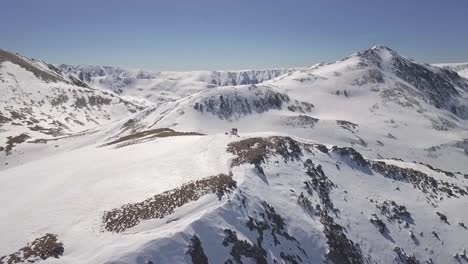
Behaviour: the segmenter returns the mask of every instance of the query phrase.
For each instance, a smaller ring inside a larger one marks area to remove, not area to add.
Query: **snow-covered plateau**
[[[0,264],[27,263],[127,263],[150,264],[179,263],[212,264],[271,263],[402,263],[468,263],[468,85],[467,64],[424,64],[405,57],[385,46],[376,46],[331,63],[320,63],[308,68],[229,71],[157,72],[102,66],[53,65],[0,49]]]

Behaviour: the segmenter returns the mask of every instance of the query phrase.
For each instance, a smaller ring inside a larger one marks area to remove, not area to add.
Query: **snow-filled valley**
[[[307,68],[231,71],[156,72],[115,67],[80,65],[53,65],[0,49],[0,255],[0,263],[136,263],[140,264],[189,263],[468,263],[468,81],[464,64],[429,65],[411,60],[384,46],[376,46],[330,63],[321,63]]]

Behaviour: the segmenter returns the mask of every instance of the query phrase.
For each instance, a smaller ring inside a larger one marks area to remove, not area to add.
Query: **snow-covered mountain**
[[[434,64],[434,66],[445,68],[456,72],[461,76],[467,78],[468,80],[468,63],[443,63],[441,64]]]
[[[0,50],[0,127],[1,131],[0,138],[0,150],[8,155],[15,151],[14,147],[32,138],[47,138],[70,135],[82,131],[116,120],[145,108],[135,100],[131,101],[124,99],[113,93],[93,88],[70,75],[65,74],[52,65],[3,50]]]
[[[85,108],[96,117],[123,104],[129,110],[87,130],[63,136],[32,134],[25,122],[1,127],[6,134],[24,128],[27,136],[9,155],[0,153],[0,199],[5,201],[0,216],[0,263],[202,263],[468,263],[468,213],[461,208],[468,208],[468,81],[451,70],[419,63],[400,55],[387,47],[377,46],[332,63],[322,63],[306,68],[268,74],[261,78],[258,72],[246,81],[205,72],[155,73],[99,67],[69,68],[59,67],[55,76],[61,81],[51,82],[34,76],[34,69],[19,65],[12,72],[10,63],[2,63],[2,76],[12,74],[19,80],[16,86],[1,84],[2,92],[21,90],[24,96],[45,94],[42,106],[31,105],[35,114],[40,106],[57,116],[78,112],[75,102],[59,111],[48,97],[55,86],[87,91],[120,99],[120,103]],[[111,76],[136,80],[137,85],[124,85],[118,95],[100,81]],[[141,88],[144,80],[152,85],[163,80],[176,84],[153,90]],[[141,97],[151,98],[144,109],[130,109],[131,102],[141,102]],[[26,76],[41,84],[40,89],[25,84]],[[87,88],[70,84],[74,79],[81,80]],[[89,72],[89,77],[79,77],[80,73]],[[137,87],[145,93],[131,93]]]
[[[81,65],[75,66],[62,64],[57,66],[62,71],[68,73],[91,86],[112,91],[118,94],[143,98],[154,103],[158,103],[177,100],[199,91],[214,87],[239,85],[256,84],[272,79],[293,70],[293,69],[241,70],[243,71],[202,71],[180,72],[154,72],[137,69],[124,69],[117,67],[103,66]]]

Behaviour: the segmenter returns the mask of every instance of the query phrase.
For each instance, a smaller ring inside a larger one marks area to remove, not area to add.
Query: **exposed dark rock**
[[[297,202],[304,210],[307,214],[312,215],[314,214],[314,208],[312,202],[303,194],[305,193],[301,193],[298,198],[297,201]]]
[[[289,137],[285,137],[273,136],[274,137],[262,138],[259,137],[255,138],[249,138],[241,141],[233,142],[228,145],[227,151],[237,156],[232,161],[231,166],[238,166],[245,163],[252,164],[259,164],[265,162],[270,155],[280,155],[285,161],[298,160],[303,153],[302,152],[301,146],[310,149],[311,145],[306,145],[296,141]]]
[[[413,223],[414,221],[412,218],[410,213],[408,212],[406,207],[402,205],[398,205],[396,202],[392,201],[388,200],[390,201],[384,201],[384,202],[380,204],[376,204],[376,206],[384,216],[386,216],[389,221],[395,221],[402,222],[404,221],[408,223],[409,222]]]
[[[296,100],[294,100],[293,104],[290,104],[287,109],[292,112],[308,113],[311,112],[314,107],[314,105],[306,102],[300,102]]]
[[[395,247],[394,250],[397,256],[396,259],[397,263],[402,264],[420,264],[419,260],[413,255],[409,256],[403,249],[399,247]]]
[[[78,79],[71,75],[68,76],[68,77],[74,85],[85,88],[90,88],[86,83],[79,79]]]
[[[386,224],[374,214],[370,220],[371,223],[378,228],[379,232],[382,234],[384,234],[387,229],[386,226]]]
[[[258,247],[262,248],[262,244],[265,231],[270,231],[270,233],[273,238],[275,246],[280,244],[279,237],[282,237],[288,240],[297,242],[295,238],[288,234],[287,230],[285,228],[285,224],[284,220],[280,215],[276,213],[275,209],[265,202],[261,202],[265,212],[260,213],[261,219],[249,217],[249,220],[246,225],[250,230],[257,230],[259,236],[257,240]]]
[[[442,173],[449,177],[455,178],[455,173],[448,171],[433,167],[432,165],[426,163],[418,162],[416,162],[427,167],[432,170],[437,172]]]
[[[372,169],[377,172],[385,176],[394,180],[411,183],[416,188],[428,194],[433,198],[437,198],[441,193],[445,193],[448,196],[455,196],[455,194],[463,195],[468,195],[468,193],[463,189],[454,184],[439,180],[439,181],[433,178],[422,172],[412,169],[408,168],[404,168],[393,165],[387,164],[381,161],[372,161],[371,164]]]
[[[321,165],[314,166],[312,160],[308,159],[304,162],[304,166],[306,170],[306,174],[312,179],[304,182],[305,183],[305,187],[309,195],[313,195],[315,191],[319,197],[326,210],[336,211],[332,202],[330,198],[330,191],[337,186],[334,183],[330,181],[323,171]]]
[[[23,120],[27,118],[25,114],[24,113],[11,110],[10,113],[11,118],[14,120]]]
[[[331,151],[332,153],[336,153],[342,157],[346,157],[348,158],[360,167],[366,168],[370,165],[369,164],[365,158],[358,152],[353,148],[347,147],[341,147],[333,146]]]
[[[109,105],[111,103],[112,99],[109,98],[105,98],[101,96],[95,96],[93,95],[88,97],[88,101],[91,106],[97,106],[99,107],[103,105]]]
[[[30,136],[26,134],[23,133],[17,136],[8,136],[7,139],[6,146],[4,149],[6,155],[10,155],[12,152],[12,150],[15,146],[24,142],[28,139],[30,138]]]
[[[319,119],[314,118],[306,115],[300,115],[296,116],[286,117],[286,125],[297,128],[312,128],[316,125],[315,124],[319,122]]]
[[[69,99],[67,95],[65,94],[60,94],[55,98],[53,98],[50,102],[52,106],[56,106],[66,103]]]
[[[336,120],[337,125],[338,125],[344,129],[351,131],[352,131],[358,127],[358,125],[354,123],[348,121],[342,120]]]
[[[201,241],[197,235],[193,235],[191,239],[191,243],[188,247],[187,254],[191,255],[192,263],[195,264],[207,264],[209,263],[208,258],[205,253],[203,249]]]
[[[235,120],[240,118],[240,117],[254,113],[262,113],[274,109],[281,109],[283,105],[289,103],[290,99],[287,94],[278,93],[268,89],[260,89],[256,86],[252,86],[248,89],[253,92],[253,96],[244,96],[240,93],[234,93],[227,95],[214,96],[207,98],[202,101],[195,103],[194,109],[200,112],[207,112],[217,116],[221,119],[230,120]]]
[[[324,226],[324,232],[326,236],[329,248],[329,252],[327,254],[327,258],[331,260],[334,264],[360,264],[365,263],[363,255],[359,245],[347,238],[344,228],[336,223],[332,217],[328,215],[326,211],[318,211],[318,214],[321,218],[321,222]]]
[[[315,147],[320,151],[324,153],[328,153],[328,148],[325,146],[320,144],[316,144]]]
[[[437,212],[435,213],[439,216],[440,220],[444,221],[445,223],[449,224],[447,216],[439,212]]]
[[[126,130],[136,128],[134,127],[138,124],[138,120],[131,118],[133,119],[128,119],[122,126],[122,130]]]
[[[61,135],[63,132],[63,128],[62,130],[59,125],[59,128],[45,128],[41,126],[37,125],[28,128],[32,131],[37,131],[44,134],[49,135],[51,135],[55,137]]]
[[[224,229],[225,237],[223,241],[223,244],[225,247],[232,246],[230,253],[234,260],[238,264],[243,264],[241,257],[251,258],[258,264],[268,264],[266,257],[267,252],[262,248],[261,248],[255,244],[252,244],[245,240],[239,240],[236,232],[229,229]]]
[[[12,119],[7,117],[3,115],[1,111],[0,112],[0,126],[3,124],[7,123],[12,121]]]
[[[302,263],[302,258],[301,260],[300,256],[287,254],[283,252],[280,252],[280,256],[281,258],[285,263],[296,264]]]
[[[382,59],[380,55],[376,50],[377,49],[366,49],[368,50],[361,51],[357,53],[357,57],[358,56],[364,59],[364,60],[361,64],[362,67],[366,67],[371,64],[376,66],[380,68],[381,67]],[[382,48],[390,50],[386,47],[382,47]]]
[[[79,96],[75,98],[75,102],[73,106],[79,109],[83,108],[87,108],[88,106],[88,104],[86,98],[82,96]]]
[[[334,95],[340,96],[343,95],[346,97],[349,97],[349,92],[346,90],[337,90],[331,93]]]

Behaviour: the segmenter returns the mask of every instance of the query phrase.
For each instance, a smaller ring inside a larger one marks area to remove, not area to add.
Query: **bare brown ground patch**
[[[27,141],[26,143],[41,144],[47,144],[48,142],[57,141],[64,139],[66,139],[78,137],[86,135],[91,135],[95,133],[99,132],[99,130],[89,131],[90,130],[87,130],[74,134],[67,135],[59,137],[49,138],[39,138],[32,140]]]
[[[160,138],[178,136],[202,135],[205,134],[194,132],[180,132],[167,128],[159,128],[157,129],[147,130],[134,133],[129,135],[123,136],[117,139],[107,143],[101,145],[102,147],[107,146],[119,144],[117,147],[121,147],[129,145],[136,144],[144,140],[150,140],[156,138]]]
[[[104,230],[112,232],[122,232],[129,228],[134,227],[144,220],[155,219],[160,219],[173,213],[175,209],[188,203],[199,199],[203,196],[212,193],[217,194],[219,198],[236,187],[236,183],[231,176],[223,174],[209,177],[199,180],[187,183],[177,188],[156,195],[141,202],[126,204],[119,208],[108,211],[103,214],[102,221],[104,225]]]

